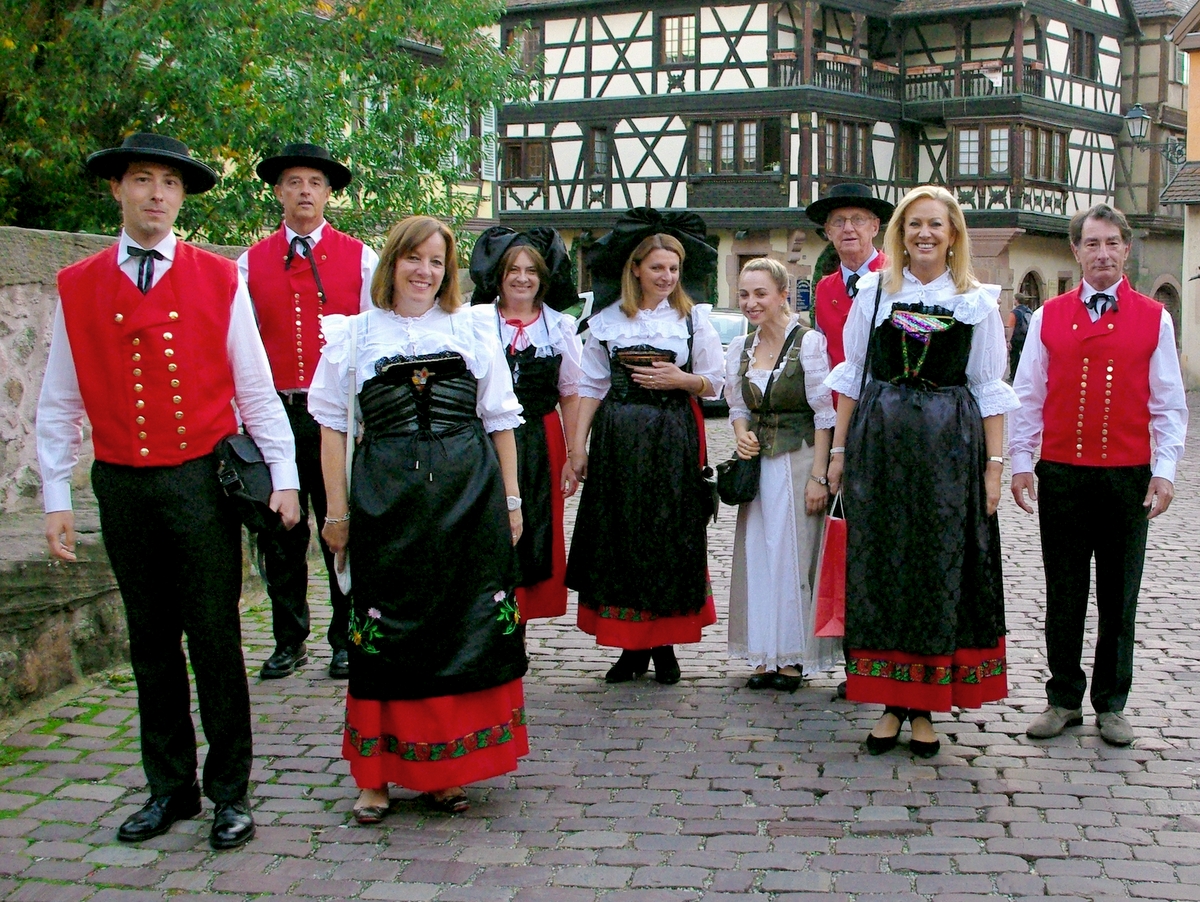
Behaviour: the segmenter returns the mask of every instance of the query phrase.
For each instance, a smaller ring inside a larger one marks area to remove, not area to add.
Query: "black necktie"
[[[1087,307],[1102,316],[1108,310],[1117,311],[1118,307],[1115,296],[1105,293],[1095,293],[1084,303]]]
[[[301,236],[297,235],[291,239],[288,253],[285,259],[285,270],[289,269],[295,256],[299,251],[309,261],[316,286],[319,303],[324,304],[326,298],[312,250],[312,240],[307,236]]]
[[[857,291],[857,284],[860,278],[857,273],[853,273],[846,281],[846,289],[848,296],[852,299],[856,297]]]
[[[127,248],[129,256],[135,258],[140,258],[136,283],[139,290],[144,294],[152,287],[154,274],[154,261],[166,259],[161,253],[154,249],[146,250],[132,245]]]

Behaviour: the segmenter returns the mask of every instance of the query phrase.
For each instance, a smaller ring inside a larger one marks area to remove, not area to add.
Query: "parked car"
[[[748,321],[739,309],[715,308],[710,313],[710,321],[721,338],[723,348],[727,349],[732,340],[748,333]],[[701,398],[701,406],[706,416],[728,416],[728,405],[722,396],[719,400]]]

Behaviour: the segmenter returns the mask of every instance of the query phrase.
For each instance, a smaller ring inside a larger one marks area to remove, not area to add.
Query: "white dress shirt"
[[[831,391],[824,383],[830,371],[826,336],[815,330],[809,330],[800,340],[800,357],[807,401],[814,412],[814,425],[816,429],[832,429],[836,424],[836,411],[833,405]],[[732,340],[726,352],[725,386],[724,392],[729,408],[730,424],[739,419],[753,422],[753,417],[744,400],[742,389],[742,378],[739,374],[743,349],[746,341],[751,339],[750,364],[746,375],[761,391],[765,391],[766,385],[772,374],[778,379],[780,370],[786,362],[786,357],[780,357],[773,370],[757,368],[755,354],[760,339],[757,329],[752,335],[739,336]],[[785,339],[799,324],[794,315],[785,332]]]
[[[362,249],[360,264],[362,283],[360,294],[360,312],[364,312],[372,306],[370,290],[374,273],[379,261],[378,255],[364,243]],[[314,248],[319,244],[326,224],[324,219],[319,226],[306,236],[302,236],[284,223],[285,236],[290,247],[291,241],[296,237],[308,237]],[[238,271],[244,281],[249,282],[249,251],[241,253],[237,261]],[[301,247],[296,253],[301,257],[307,257],[306,253]]]
[[[1148,405],[1155,448],[1152,475],[1174,482],[1177,464],[1183,453],[1188,417],[1186,398],[1175,342],[1173,322],[1165,308],[1161,316],[1157,346],[1149,361],[1150,400]],[[1042,312],[1040,307],[1031,318],[1024,348],[1013,385],[1021,405],[1009,420],[1009,449],[1013,474],[1033,472],[1033,455],[1040,445],[1043,427],[1043,410],[1048,388],[1048,355],[1040,337]],[[1085,302],[1098,291],[1083,281],[1080,301]],[[1100,314],[1088,308],[1087,312],[1094,323],[1099,319]],[[1118,285],[1104,292],[1115,295]]]
[[[449,351],[460,354],[478,383],[476,411],[488,433],[513,429],[524,422],[512,385],[511,374],[495,329],[465,306],[447,314],[437,303],[419,317],[403,317],[392,311],[374,307],[358,315],[356,392],[361,391],[363,384],[376,375],[376,364],[381,360],[398,355],[414,357]],[[308,396],[308,410],[319,424],[340,432],[347,432],[347,399],[349,387],[350,316],[330,315],[323,318],[325,342]]]
[[[259,447],[271,472],[274,490],[299,489],[293,434],[286,415],[276,393],[266,353],[257,330],[245,281],[240,274],[231,304],[231,315],[226,344],[234,382],[234,409]],[[78,461],[85,410],[60,302],[56,307],[51,344],[37,411],[36,444],[43,485],[45,512],[71,510],[71,472]],[[157,285],[173,264],[177,240],[172,232],[153,248],[163,255],[163,260],[156,260],[152,285]],[[139,246],[121,231],[116,265],[136,284],[139,261],[128,254],[128,247]]]
[[[578,396],[581,376],[582,343],[577,333],[577,326],[575,318],[542,305],[538,319],[524,326],[522,336],[513,348],[518,352],[523,351],[532,343],[537,349],[535,357],[561,355],[558,383],[560,397]],[[517,328],[506,323],[496,304],[480,304],[471,308],[475,315],[483,318],[487,325],[495,331],[503,348],[508,349],[517,335]]]
[[[1019,403],[1013,389],[1004,380],[1008,358],[1003,324],[998,305],[999,285],[984,284],[959,294],[948,270],[928,284],[923,284],[905,268],[901,288],[894,294],[884,290],[880,297],[878,317],[871,323],[879,272],[864,275],[858,284],[859,292],[843,332],[846,360],[833,369],[825,384],[838,393],[857,400],[871,331],[889,317],[894,304],[937,306],[949,310],[955,319],[973,327],[970,349],[965,371],[968,387],[979,406],[981,417],[1000,415],[1017,408]]]
[[[612,350],[646,344],[661,350],[675,351],[675,363],[682,368],[688,361],[688,329],[686,320],[664,299],[652,310],[639,309],[632,319],[621,311],[619,301],[607,306],[589,319],[589,337],[584,347],[579,395],[603,400],[611,386],[610,355]],[[713,399],[721,397],[724,379],[724,354],[720,337],[709,321],[711,305],[698,303],[692,308],[694,362],[691,372],[706,377],[711,390],[702,397]]]
[[[850,276],[857,274],[861,279],[871,272],[870,265],[879,254],[878,249],[874,249],[867,260],[856,270],[851,270],[843,263],[839,265],[844,285],[848,283]],[[856,289],[860,290],[862,285],[856,285]]]

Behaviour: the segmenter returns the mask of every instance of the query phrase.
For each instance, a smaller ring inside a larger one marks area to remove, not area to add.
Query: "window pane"
[[[609,164],[608,130],[601,128],[594,128],[592,132],[592,171],[594,175],[606,177],[610,174]]]
[[[979,129],[960,129],[958,133],[958,171],[961,176],[979,176],[979,164],[980,136]]]
[[[825,155],[824,162],[826,169],[832,171],[836,169],[836,123],[827,119],[824,124],[825,140]]]
[[[780,119],[766,119],[763,124],[762,159],[764,171],[781,172],[782,148],[782,127]]]
[[[546,155],[546,150],[544,145],[540,143],[530,143],[525,146],[525,168],[524,177],[532,179],[541,179],[545,177]]]
[[[859,149],[858,160],[858,168],[856,174],[865,176],[871,172],[871,154],[872,150],[871,129],[868,125],[860,125],[858,129],[858,145]]]
[[[695,16],[673,16],[662,18],[663,58],[666,63],[679,63],[695,60]]]
[[[735,122],[725,122],[718,124],[719,156],[719,169],[723,171],[734,170],[736,163],[736,139]]]
[[[1009,132],[1007,128],[993,128],[988,128],[988,170],[990,174],[1008,173],[1009,165]]]
[[[757,123],[744,121],[741,125],[741,164],[739,168],[744,171],[751,171],[756,168],[757,160]]]
[[[1051,144],[1054,137],[1053,133],[1047,130],[1041,130],[1039,145],[1039,177],[1045,180],[1052,180],[1054,177],[1051,165]]]
[[[696,138],[697,172],[713,173],[713,127],[708,123],[697,125]]]
[[[1066,135],[1061,133],[1055,133],[1053,136],[1053,142],[1052,171],[1051,178],[1058,181],[1065,181],[1066,176],[1065,167],[1065,155]]]
[[[839,171],[846,173],[852,172],[853,146],[853,127],[848,123],[842,123],[839,132]]]
[[[1026,176],[1031,178],[1036,176],[1037,141],[1039,132],[1035,129],[1027,128],[1024,131],[1024,172]]]

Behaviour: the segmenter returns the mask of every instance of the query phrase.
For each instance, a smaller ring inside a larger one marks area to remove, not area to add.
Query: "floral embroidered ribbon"
[[[916,312],[899,310],[892,313],[891,321],[907,335],[912,337],[925,344],[930,342],[930,334],[945,331],[950,328],[950,324],[945,318]]]

